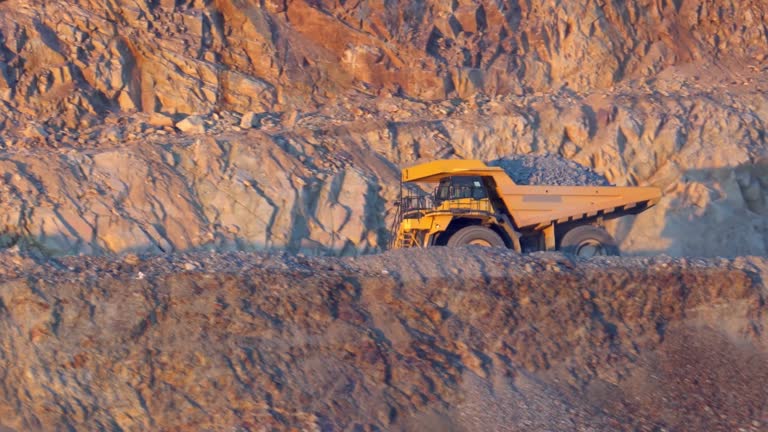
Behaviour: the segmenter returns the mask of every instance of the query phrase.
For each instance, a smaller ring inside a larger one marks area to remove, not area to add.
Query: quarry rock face
[[[734,430],[756,432],[768,429],[766,316],[768,231],[768,10],[764,0],[503,1],[493,0],[71,0],[0,0],[0,431],[100,430],[121,431],[329,431],[620,430],[665,431]],[[642,214],[613,221],[607,226],[628,258],[578,259],[557,253],[522,254],[484,248],[442,248],[381,252],[388,243],[402,167],[452,157],[496,161],[520,184],[653,185],[665,193],[658,204]]]
[[[311,253],[355,254],[379,250],[386,244],[400,167],[437,158],[476,158],[488,161],[525,155],[555,155],[577,162],[617,185],[656,185],[666,193],[658,206],[637,217],[620,219],[608,227],[626,254],[725,255],[768,254],[766,122],[768,118],[768,13],[761,0],[520,2],[415,0],[394,2],[276,1],[155,1],[139,0],[48,2],[37,0],[0,1],[0,245],[17,245],[44,255],[173,251],[205,249],[281,249]]]

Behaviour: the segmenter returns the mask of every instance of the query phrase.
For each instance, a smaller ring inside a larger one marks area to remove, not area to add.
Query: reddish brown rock
[[[765,427],[768,368],[764,272],[768,265],[763,259],[740,260],[604,259],[573,261],[559,254],[520,255],[479,248],[407,251],[353,259],[306,259],[288,255],[204,254],[119,259],[67,258],[42,266],[15,260],[7,252],[1,261],[0,367],[0,426],[11,430],[96,429],[106,424],[123,429],[192,430],[332,429],[447,430],[654,430],[761,430]]]

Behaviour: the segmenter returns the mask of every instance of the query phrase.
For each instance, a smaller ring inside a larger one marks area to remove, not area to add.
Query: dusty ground
[[[145,259],[66,258],[40,265],[6,253],[0,296],[0,424],[12,430],[290,430],[563,430],[632,431],[766,430],[768,426],[768,341],[766,337],[766,260],[762,258],[717,259],[607,258],[583,261],[548,252],[523,257],[501,250],[437,248],[344,259],[244,253],[158,256]]]

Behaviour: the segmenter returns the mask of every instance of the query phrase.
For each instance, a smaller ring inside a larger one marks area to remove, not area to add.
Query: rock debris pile
[[[557,155],[513,155],[490,162],[489,165],[501,167],[517,184],[528,185],[597,186],[606,186],[611,185],[605,178],[589,168]]]
[[[732,430],[761,431],[768,427],[768,365],[766,260],[762,258],[715,259],[609,258],[578,261],[556,253],[522,255],[483,248],[440,248],[352,258],[308,258],[287,254],[246,253],[165,255],[148,258],[130,255],[120,260],[86,257],[55,259],[44,265],[2,260],[4,278],[0,286],[0,425],[7,430],[291,430],[595,430]]]

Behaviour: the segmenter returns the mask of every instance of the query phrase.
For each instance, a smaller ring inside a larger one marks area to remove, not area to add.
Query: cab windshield
[[[443,201],[450,200],[471,198],[472,199],[482,199],[487,197],[486,190],[480,177],[449,177],[441,180],[435,191],[434,197],[437,204]]]

